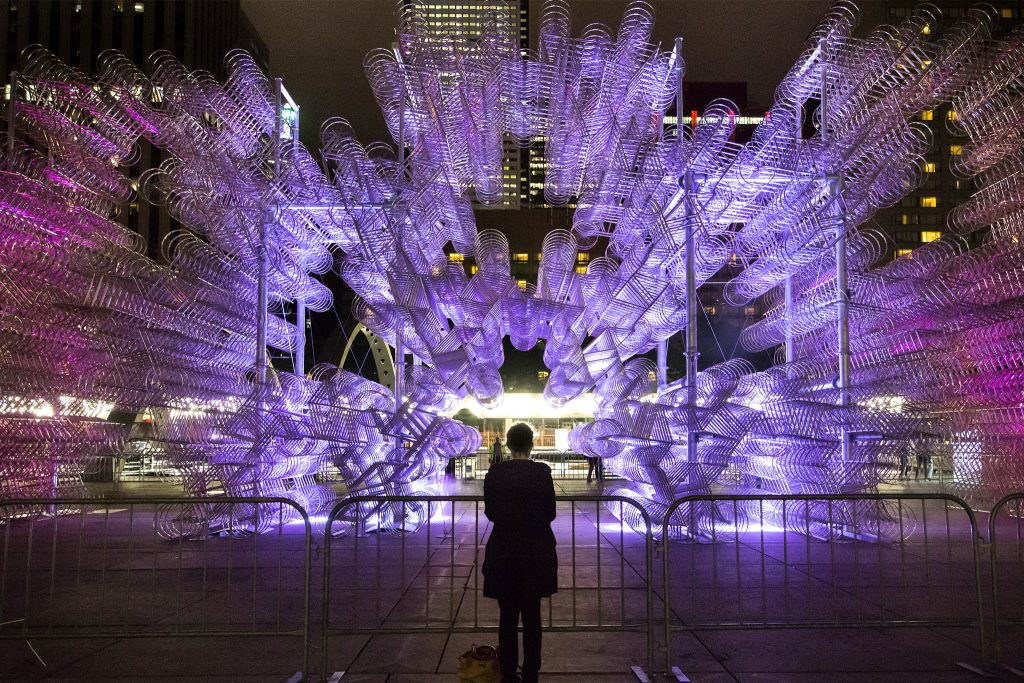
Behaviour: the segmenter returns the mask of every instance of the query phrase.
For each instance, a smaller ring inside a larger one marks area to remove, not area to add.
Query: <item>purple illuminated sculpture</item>
[[[431,491],[447,460],[477,450],[480,435],[445,416],[466,393],[487,407],[502,401],[502,339],[525,351],[544,339],[548,402],[558,405],[593,390],[599,407],[594,422],[575,429],[570,443],[627,479],[619,492],[638,500],[657,520],[679,496],[709,492],[727,470],[738,473],[741,490],[764,493],[869,491],[896,478],[900,462],[919,453],[949,453],[955,465],[954,489],[981,503],[1024,484],[1021,396],[1024,318],[1024,181],[1024,33],[992,39],[993,17],[983,5],[944,29],[934,8],[924,4],[900,23],[854,37],[859,10],[844,0],[830,8],[777,90],[776,101],[748,144],[733,143],[736,106],[714,101],[694,125],[664,129],[661,118],[681,92],[682,44],[667,52],[650,43],[653,15],[645,2],[630,2],[617,32],[595,24],[574,36],[567,2],[552,0],[541,9],[537,52],[519,49],[515,20],[496,12],[472,32],[435,30],[424,2],[402,4],[396,50],[370,53],[365,70],[396,146],[360,143],[348,122],[333,118],[321,130],[323,168],[298,142],[282,142],[280,93],[243,53],[230,54],[224,84],[159,53],[148,76],[118,54],[106,55],[96,82],[38,49],[29,53],[12,98],[11,127],[31,147],[11,138],[2,156],[0,223],[9,247],[0,257],[6,302],[0,312],[0,470],[5,497],[72,493],[90,458],[120,451],[128,429],[103,419],[109,410],[154,413],[159,437],[193,494],[284,495],[315,514],[326,509],[335,495],[314,477],[325,462],[337,467],[350,492],[405,495]],[[334,267],[357,295],[352,313],[400,352],[396,393],[330,365],[297,375],[269,368],[266,348],[301,355],[304,330],[286,318],[291,306],[320,312],[334,305],[330,291],[315,276]],[[476,230],[471,201],[494,204],[502,197],[504,139],[546,144],[545,200],[576,205],[571,230],[555,230],[544,241],[537,282],[518,287],[504,234]],[[868,226],[877,210],[894,205],[924,181],[930,129],[913,119],[945,102],[954,107],[948,126],[971,140],[950,162],[978,191],[949,214],[950,235],[881,266],[887,238]],[[696,289],[731,264],[743,266],[724,288],[732,305],[759,301],[768,312],[740,337],[752,352],[782,346],[782,361],[764,373],[737,359],[697,371]],[[186,228],[163,244],[167,267],[146,259],[141,239],[110,220],[136,191],[163,206]],[[827,538],[866,518],[884,536],[891,516],[884,508],[838,504],[829,509],[765,509],[783,525]],[[741,524],[746,511],[683,506],[672,523],[671,535],[694,537]],[[643,355],[687,328],[687,375],[671,385]],[[426,516],[416,505],[383,506],[358,511],[368,528],[415,528]],[[135,188],[121,170],[136,160],[140,138],[167,152]],[[217,519],[167,518],[165,534],[201,534]],[[576,273],[576,253],[601,241],[607,252]],[[446,255],[452,250],[473,256],[479,269],[470,276]],[[982,230],[989,238],[972,250],[962,236]],[[267,524],[253,508],[251,528]]]

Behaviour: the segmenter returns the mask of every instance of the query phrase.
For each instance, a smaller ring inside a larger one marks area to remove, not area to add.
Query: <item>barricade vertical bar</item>
[[[717,511],[716,504],[713,500],[710,505],[711,533],[712,539],[711,543],[712,557],[712,586],[715,620],[715,624],[719,625],[721,621],[719,597],[719,588],[718,555],[717,551],[718,545],[718,541],[715,521],[717,517]]]
[[[904,612],[908,619],[911,613],[908,592],[906,568],[906,554],[905,535],[903,517],[903,508],[901,499],[897,499],[897,505],[899,528],[900,563],[901,579],[904,602]]]
[[[626,621],[625,580],[625,556],[624,529],[622,501],[618,501],[619,507],[619,546],[620,568],[619,586],[620,588],[620,616],[623,623]]]
[[[182,564],[184,544],[184,534],[179,532],[178,537],[177,564],[175,597],[175,632],[178,633],[181,629],[181,592],[182,570]],[[154,527],[158,522],[158,516],[159,508],[154,506]]]
[[[378,526],[375,535],[376,560],[375,581],[375,618],[379,621],[381,614],[381,595],[382,585],[381,570],[382,566],[381,561],[381,543],[380,514],[378,511]]]
[[[310,519],[305,512],[301,511],[304,524],[304,571],[303,620],[303,650],[302,673],[304,680],[309,680],[311,676],[310,667],[310,628],[311,614],[310,610],[311,596],[311,565],[312,529]],[[322,598],[326,601],[326,593]]]
[[[784,622],[789,623],[789,572],[788,541],[789,527],[786,506],[786,499],[782,499],[782,503],[783,549],[783,592],[784,614]]]
[[[948,578],[948,584],[947,595],[950,596],[953,612],[956,613],[957,607],[956,593],[954,589],[953,568],[952,545],[948,505],[943,504],[944,511],[946,538]]]
[[[833,501],[828,499],[827,503],[828,523],[828,534],[827,541],[829,546],[832,595],[833,617],[834,623],[839,624],[839,612],[835,552],[835,531]]]
[[[479,628],[479,576],[481,572],[481,568],[479,554],[479,542],[480,538],[479,529],[479,516],[480,512],[479,503],[479,499],[474,502],[474,560],[472,569],[473,573],[473,618],[474,628]]]
[[[885,592],[884,561],[883,552],[881,539],[882,539],[880,506],[876,505],[875,511],[876,531],[876,538],[877,558],[879,578],[879,620],[885,622]]]
[[[56,562],[57,554],[57,537],[60,517],[55,506],[54,511],[51,544],[50,586],[48,599],[51,607],[50,611],[50,617],[47,625],[52,629],[53,621],[53,605],[55,589]]]
[[[75,589],[75,620],[76,632],[82,621],[81,608],[81,577],[82,555],[84,551],[84,531],[86,510],[83,506],[79,511],[79,533],[77,555],[76,582]],[[2,590],[0,590],[0,605],[2,605],[4,599]],[[1,613],[0,615],[0,622],[3,621]],[[4,571],[6,571],[6,563],[4,563]]]
[[[599,501],[595,501],[596,535],[596,542],[597,548],[596,552],[597,564],[597,591],[598,613],[598,625],[602,625],[602,586],[601,573],[602,569],[601,564],[601,544],[602,538],[600,524],[600,509],[601,505]]]
[[[128,540],[127,549],[126,572],[125,590],[126,594],[125,605],[125,609],[124,630],[127,631],[130,619],[131,581],[132,548],[134,524],[134,502],[128,505],[129,512],[128,525]]]
[[[202,627],[205,631],[207,620],[207,578],[209,563],[209,546],[212,541],[209,527],[210,521],[209,511],[207,510],[204,515],[206,541],[203,545],[202,598]],[[184,513],[184,505],[182,505],[182,516]]]
[[[760,540],[760,557],[761,579],[761,604],[762,622],[767,624],[767,590],[766,586],[767,582],[766,571],[764,526],[765,525],[764,510],[764,499],[758,501],[759,509],[759,518],[760,530],[759,534]]]
[[[738,501],[734,499],[733,502],[734,547],[735,551],[737,600],[737,613],[739,622],[743,622],[743,599],[741,575],[740,531],[738,508]]]
[[[932,612],[932,605],[933,607],[930,575],[930,561],[929,538],[927,518],[927,500],[921,500],[921,517],[923,530],[925,589],[926,602],[929,614]]]
[[[811,541],[812,535],[810,521],[810,501],[804,501],[805,523],[806,533],[804,537],[806,567],[805,574],[806,580],[807,606],[805,612],[809,618],[812,612],[813,598],[812,592],[811,547]]]
[[[30,521],[28,536],[26,544],[26,563],[24,605],[23,630],[27,632],[29,624],[30,612],[30,593],[32,556],[35,525],[36,521],[34,516]]]
[[[687,505],[689,512],[689,528],[691,543],[689,547],[691,570],[691,603],[693,620],[697,621],[696,580],[696,548],[697,536],[695,532],[695,515],[693,502]]]
[[[2,574],[0,574],[0,623],[6,621],[4,614],[4,608],[7,603],[6,597],[7,575],[10,544],[10,531],[14,518],[11,513],[11,508],[3,507],[4,520],[4,545],[2,567]]]
[[[450,548],[449,588],[449,625],[454,625],[455,617],[455,581],[454,577],[456,564],[455,559],[455,520],[456,516],[455,503],[451,502],[451,525]]]
[[[233,543],[229,542],[235,537],[234,530],[235,505],[229,502],[228,527],[227,560],[228,564],[227,569],[227,581],[225,601],[227,608],[228,625],[233,624],[232,617],[231,603],[232,583],[231,578],[233,566]]]
[[[431,544],[431,502],[428,498],[427,503],[426,543],[425,586],[424,594],[425,598],[424,615],[424,623],[425,627],[429,627],[429,592],[431,581],[431,552],[430,548]]]
[[[854,591],[857,621],[861,621],[861,605],[864,601],[861,599],[860,566],[860,552],[859,554],[860,545],[856,541],[859,537],[859,533],[858,529],[859,523],[859,516],[856,507],[847,507],[848,511],[852,509],[853,533],[854,579]]]
[[[576,592],[577,588],[576,575],[576,536],[575,513],[575,503],[570,501],[571,544],[572,563],[572,570],[571,574],[572,582],[572,626],[575,627],[577,623],[576,618],[576,613],[577,597]]]
[[[653,557],[653,521],[645,510],[638,508],[641,512],[646,525],[645,542],[645,547],[647,618],[647,663],[649,668],[653,669],[654,665],[654,613],[653,586],[654,580]],[[624,594],[625,587],[623,582],[620,591]],[[623,611],[622,619],[625,623],[625,611]],[[668,650],[668,642],[665,649]]]
[[[665,666],[665,673],[671,671],[671,654],[672,646],[671,633],[672,629],[671,612],[671,605],[670,554],[671,546],[669,545],[668,532],[671,516],[676,508],[676,502],[673,502],[666,512],[661,529],[663,552],[663,588],[664,636]],[[621,502],[620,504],[620,520],[621,518]],[[691,581],[693,574],[691,572]]]
[[[284,535],[283,512],[283,504],[278,503],[278,518],[277,527],[278,543],[277,560],[278,560],[277,583],[276,626],[280,631],[281,625],[281,617],[283,582],[283,557]]]
[[[152,592],[151,621],[156,621],[156,606],[158,602],[156,598],[157,576],[158,560],[159,562],[158,551],[158,539],[156,519],[156,514],[154,509],[152,529],[153,528],[151,540],[153,547],[152,586]]]
[[[260,534],[261,524],[261,514],[262,506],[258,503],[254,503],[255,514],[254,525],[254,531],[252,535],[252,558],[253,568],[251,573],[252,579],[252,599],[251,622],[254,631],[256,627],[257,617],[257,578],[258,556],[258,547],[257,540]]]
[[[324,551],[323,580],[323,592],[321,598],[322,607],[321,622],[321,680],[328,680],[328,652],[329,638],[328,640],[330,605],[330,580],[332,561],[332,548],[333,526],[337,513],[341,510],[341,506],[336,506],[329,512],[325,526]]]
[[[400,564],[400,575],[399,594],[403,594],[406,590],[405,573],[406,541],[406,522],[407,516],[406,503],[404,500],[400,503],[401,525],[401,536],[399,544]]]

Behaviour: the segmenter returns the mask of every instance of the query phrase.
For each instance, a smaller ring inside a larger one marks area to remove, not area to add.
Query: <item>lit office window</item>
[[[704,310],[707,315],[712,316],[716,315],[717,311],[716,307],[712,305],[707,305],[709,306],[704,306]]]
[[[922,34],[925,35],[931,35],[932,31],[930,25],[931,24],[925,24],[923,28],[922,29]]]
[[[454,262],[458,262],[460,263],[464,262],[464,254],[460,253],[451,253],[448,257],[450,261]]]
[[[540,380],[547,380],[550,374],[549,371],[542,370],[537,372],[537,378]]]
[[[920,117],[922,121],[932,121],[934,117],[934,112],[931,110],[926,110],[921,112]]]
[[[962,145],[950,145],[949,151],[952,156],[957,156],[961,155],[962,151]]]
[[[524,263],[529,261],[529,253],[515,253],[512,260],[520,263]]]
[[[580,263],[588,263],[590,259],[590,254],[587,252],[578,252],[577,261]]]
[[[524,291],[526,290],[527,282],[525,279],[518,279],[517,281],[517,285],[519,289]]]
[[[922,231],[920,234],[920,238],[922,243],[928,243],[933,242],[941,238],[942,234],[940,231]]]
[[[924,171],[927,173],[935,173],[937,170],[937,164],[934,162],[926,162],[924,165]]]
[[[1012,8],[1000,8],[1000,14],[1001,18],[1010,19],[1014,18],[1014,12]]]
[[[913,250],[911,249],[896,249],[895,252],[895,257],[900,258],[906,256],[911,259]]]
[[[575,268],[575,272],[578,274],[586,274],[587,270],[587,266],[580,265]]]
[[[478,272],[479,268],[477,265],[472,265],[470,271],[472,276],[473,275],[474,275]]]
[[[946,119],[952,121],[956,121],[958,118],[957,112],[951,109],[947,112]]]
[[[920,206],[924,208],[937,208],[937,197],[933,196],[928,196],[926,197],[920,197]]]
[[[757,315],[757,306],[745,306],[744,309],[744,315],[749,317]]]

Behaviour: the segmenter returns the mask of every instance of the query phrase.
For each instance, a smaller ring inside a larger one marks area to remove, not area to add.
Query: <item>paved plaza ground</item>
[[[121,681],[175,680],[288,681],[301,667],[302,525],[286,525],[283,533],[257,537],[220,537],[204,542],[165,541],[152,533],[152,511],[119,512],[68,517],[56,531],[41,521],[33,537],[31,582],[27,587],[15,571],[27,550],[15,524],[7,542],[0,631],[12,635],[25,604],[32,605],[31,637],[0,640],[0,680]],[[670,664],[692,681],[971,681],[981,677],[957,664],[982,665],[974,618],[973,569],[963,516],[930,503],[914,515],[915,543],[902,547],[861,540],[834,544],[764,529],[712,543],[671,543],[670,618],[673,625]],[[482,596],[477,566],[489,526],[471,503],[438,515],[430,533],[348,536],[332,542],[326,674],[344,673],[340,681],[455,681],[456,658],[474,644],[495,643],[496,607]],[[556,681],[636,681],[635,665],[655,680],[646,652],[646,569],[643,537],[625,530],[604,506],[560,503],[555,527],[560,546],[560,592],[545,609],[544,679]],[[322,665],[323,536],[314,541],[311,584],[311,672],[319,677]],[[653,615],[656,626],[654,668],[663,668],[664,548],[657,547],[652,557]],[[1024,629],[1002,630],[1003,661],[1024,669]],[[111,637],[79,640],[47,638],[69,623],[81,632],[98,628]],[[1021,581],[1005,583],[1000,600],[1021,616]],[[601,492],[597,485],[562,480],[558,493],[573,495]],[[157,485],[121,486],[118,495],[173,494]],[[128,638],[112,632],[124,623],[153,637]],[[480,493],[480,481],[453,484],[452,493]],[[933,625],[877,626],[882,621],[924,621]],[[189,630],[248,634],[194,637]],[[996,680],[1021,680],[1003,668],[994,672]],[[421,633],[382,632],[421,628]]]

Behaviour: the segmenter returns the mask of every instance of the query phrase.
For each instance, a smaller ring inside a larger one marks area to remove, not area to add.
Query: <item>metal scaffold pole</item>
[[[685,352],[687,403],[693,407],[696,402],[696,381],[699,352],[698,348],[695,239],[694,180],[692,169],[687,168],[684,177],[684,188],[683,213],[685,229],[686,259],[686,348]],[[684,90],[683,71],[680,66],[677,81],[676,103],[680,151],[682,153],[685,142],[683,134]],[[687,461],[693,463],[696,459],[697,434],[691,431],[687,435]],[[681,65],[682,56],[682,37],[677,37],[675,41],[675,53]]]
[[[793,275],[788,275],[785,280],[784,287],[784,302],[786,314],[786,323],[784,349],[786,362],[793,362],[796,358],[796,341],[792,323],[794,315],[794,304]],[[799,166],[800,159],[799,155],[802,138],[803,116],[803,103],[797,103],[795,107],[795,114],[794,147],[797,164],[796,171],[800,171]]]
[[[8,125],[7,129],[8,141],[8,152],[13,161],[15,146],[16,108],[15,106],[17,93],[17,72],[12,71],[10,75],[10,81],[9,86],[10,90],[8,102]]]
[[[837,387],[839,394],[838,404],[843,407],[849,406],[850,366],[848,274],[845,218],[842,214],[840,199],[843,189],[843,174],[841,168],[836,170],[835,175],[827,178],[829,193],[829,201],[834,202],[840,213],[836,230],[835,250],[836,270],[838,369]],[[827,143],[828,85],[828,72],[825,45],[821,46],[821,135],[823,143]],[[850,459],[851,440],[847,429],[841,425],[840,432],[841,458],[845,462]]]
[[[400,91],[399,108],[398,143],[398,163],[400,186],[404,188],[405,174],[405,106],[406,94],[404,72],[400,53],[396,47],[395,54],[399,65],[402,82]],[[395,332],[394,394],[396,409],[401,405],[403,398],[403,388],[405,377],[405,352],[402,327],[400,321]],[[402,231],[406,217],[399,212],[398,223],[399,238],[396,242],[395,248],[397,253],[401,248]]]
[[[300,376],[305,376],[306,318],[307,314],[305,302],[301,300],[296,300],[296,333],[294,373]],[[293,149],[299,146],[300,111],[299,106],[294,106],[294,121],[291,129]]]

